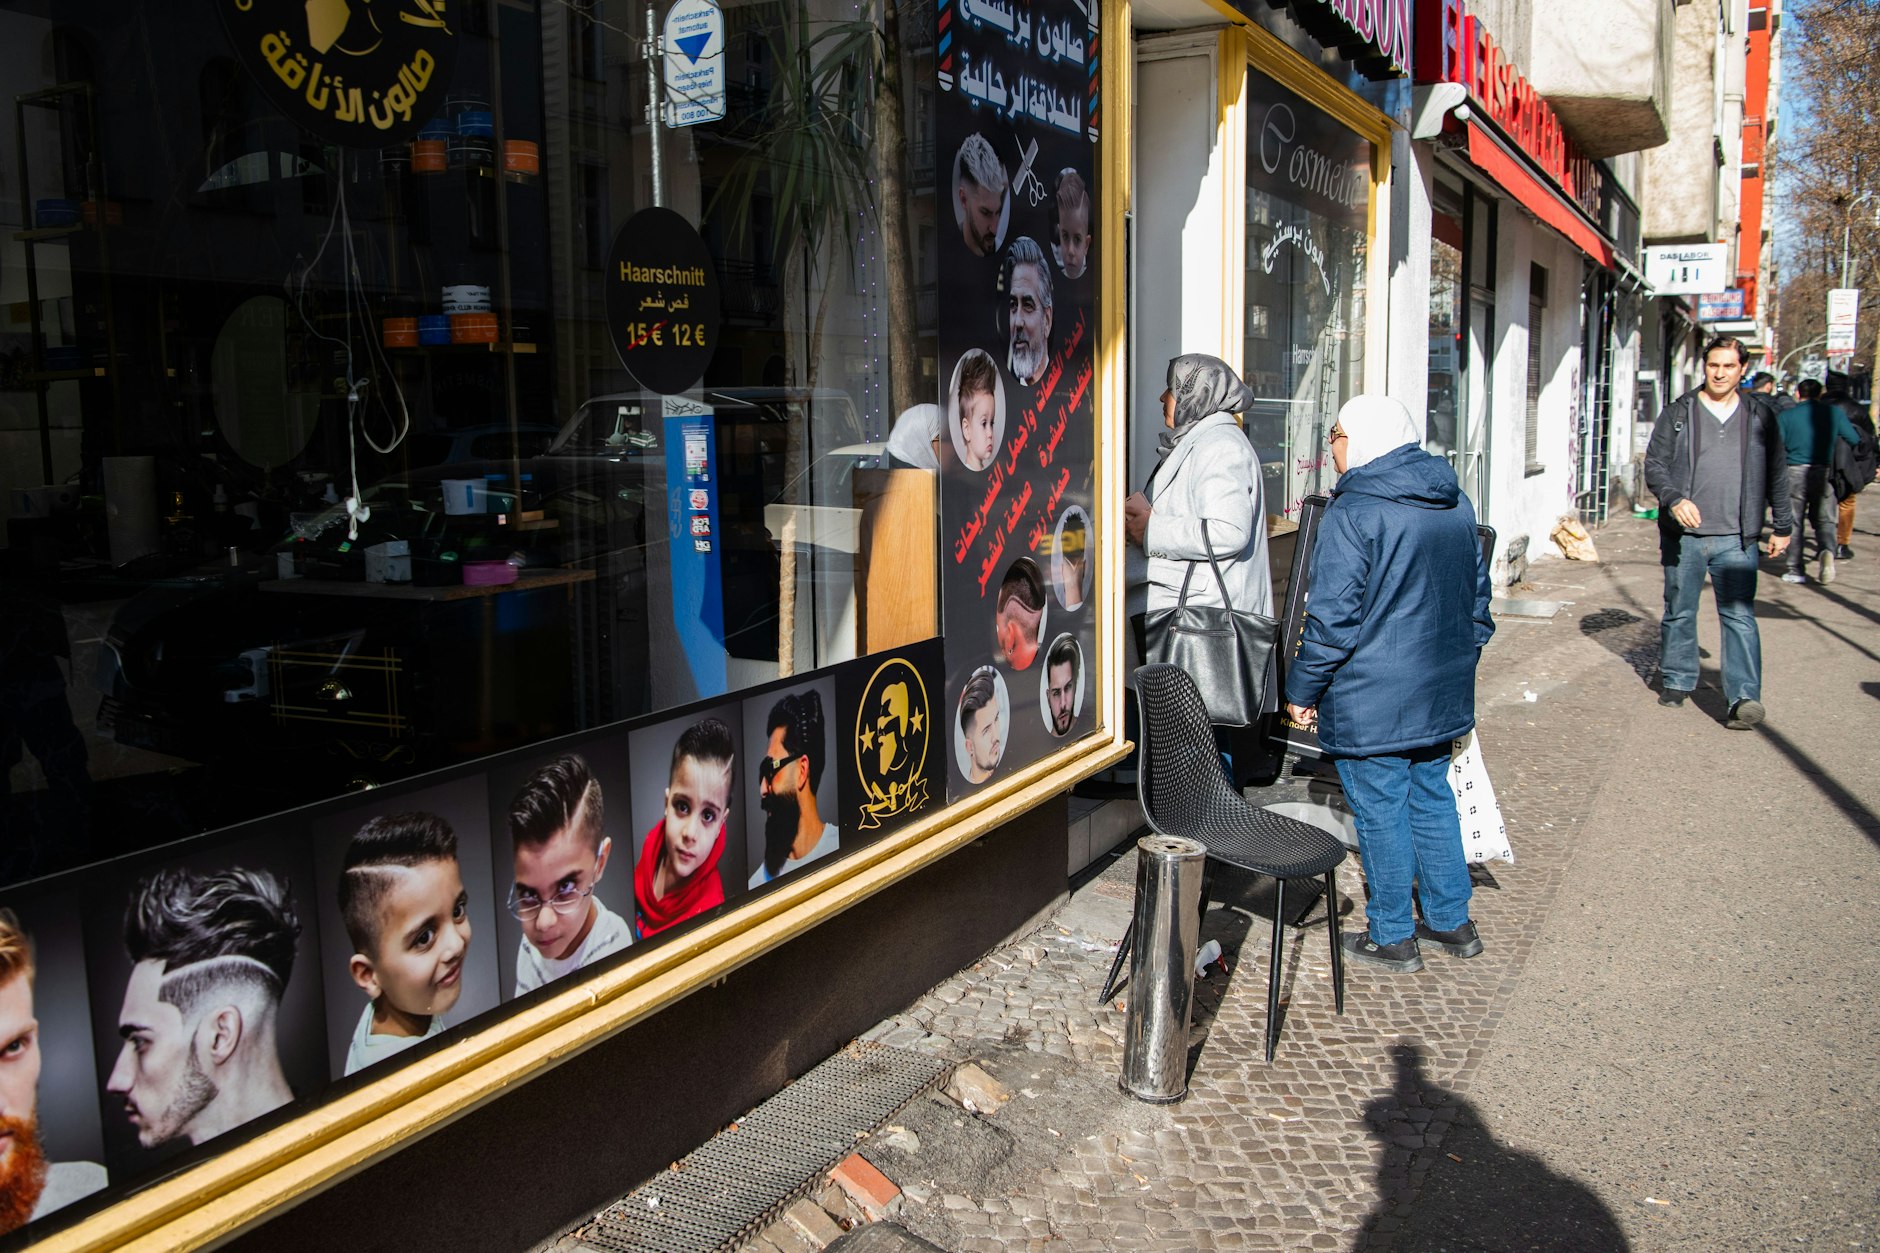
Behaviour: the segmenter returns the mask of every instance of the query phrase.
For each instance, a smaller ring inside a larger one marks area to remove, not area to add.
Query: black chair
[[[1278,1034],[1278,999],[1287,880],[1324,877],[1336,1012],[1343,1013],[1343,958],[1339,930],[1336,868],[1347,854],[1339,839],[1317,827],[1264,810],[1248,801],[1228,780],[1221,764],[1205,704],[1191,676],[1179,667],[1152,663],[1136,670],[1136,689],[1141,715],[1138,764],[1138,794],[1150,827],[1159,834],[1196,840],[1206,846],[1208,859],[1201,899],[1202,915],[1209,905],[1208,883],[1215,860],[1274,878],[1275,888],[1267,1014],[1266,1059],[1273,1060]],[[1098,1004],[1107,1003],[1132,944],[1133,922],[1122,941]]]

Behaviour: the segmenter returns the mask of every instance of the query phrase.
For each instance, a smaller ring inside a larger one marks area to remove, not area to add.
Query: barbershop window
[[[889,615],[866,535],[932,552],[935,494],[892,492],[885,444],[898,414],[933,397],[932,251],[888,242],[933,237],[935,177],[904,175],[906,203],[873,203],[882,162],[931,161],[932,38],[896,37],[908,136],[878,126],[879,9],[724,0],[720,28],[665,32],[667,49],[721,64],[691,88],[669,88],[665,120],[649,135],[646,6],[618,1],[293,5],[288,29],[249,30],[241,6],[211,6],[153,24],[131,0],[52,6],[0,1],[11,117],[0,131],[0,470],[10,511],[0,566],[10,687],[3,883],[545,740],[813,672],[938,633],[937,586],[898,578]],[[929,311],[894,338],[890,304]]]
[[[1246,416],[1249,432],[1262,462],[1268,511],[1292,516],[1304,497],[1327,489],[1337,476],[1324,441],[1343,402],[1361,390],[1365,356],[1364,331],[1373,145],[1256,70],[1249,73],[1249,143],[1246,197],[1246,303],[1244,374],[1259,400]]]

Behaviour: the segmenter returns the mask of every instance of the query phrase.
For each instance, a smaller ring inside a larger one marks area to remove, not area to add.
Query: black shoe
[[[1757,700],[1745,698],[1738,701],[1731,706],[1725,724],[1726,728],[1736,730],[1750,729],[1762,722],[1765,716],[1765,709]]]
[[[1470,920],[1454,930],[1438,931],[1419,920],[1414,937],[1420,942],[1429,942],[1451,956],[1462,958],[1472,958],[1481,954],[1484,947],[1474,923]]]
[[[1682,707],[1690,694],[1689,690],[1667,689],[1661,689],[1657,703],[1662,706],[1673,707]]]
[[[1400,973],[1415,973],[1424,968],[1415,936],[1387,945],[1377,945],[1366,930],[1354,933],[1346,932],[1341,935],[1341,945],[1346,954],[1354,959]]]
[[[1848,545],[1842,544],[1837,546],[1835,554],[1837,560],[1846,560],[1851,559],[1854,555],[1853,551]]]

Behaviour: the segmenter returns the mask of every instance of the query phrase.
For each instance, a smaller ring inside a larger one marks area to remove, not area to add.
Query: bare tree
[[[1874,59],[1880,46],[1880,0],[1797,0],[1785,10],[1788,62],[1783,77],[1790,101],[1772,160],[1780,181],[1783,231],[1778,241],[1780,260],[1776,308],[1785,353],[1812,343],[1825,333],[1826,291],[1843,284],[1842,261],[1845,254],[1852,283],[1874,293],[1863,297],[1857,359],[1869,363],[1874,359],[1866,350],[1880,321],[1880,191],[1880,72]]]

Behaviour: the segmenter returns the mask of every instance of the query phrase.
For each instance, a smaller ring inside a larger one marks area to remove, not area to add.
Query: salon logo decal
[[[380,148],[408,141],[428,121],[441,114],[458,43],[451,19],[457,0],[221,0],[224,18],[238,55],[275,106],[296,123],[323,140],[353,148]]]
[[[861,805],[859,827],[864,830],[880,827],[884,820],[917,812],[927,805],[929,798],[925,769],[930,733],[930,707],[926,687],[918,670],[910,661],[897,657],[882,663],[870,678],[859,706],[855,732],[856,762],[865,797]]]

